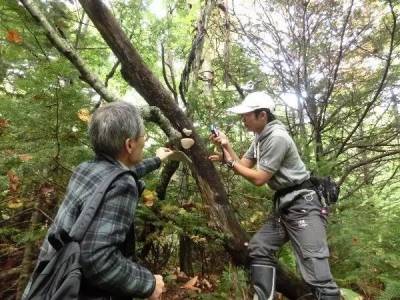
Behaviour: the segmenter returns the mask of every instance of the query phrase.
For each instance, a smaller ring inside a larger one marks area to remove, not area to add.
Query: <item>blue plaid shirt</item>
[[[113,183],[106,194],[101,205],[98,210],[81,243],[81,261],[84,277],[90,285],[97,287],[109,294],[104,296],[120,295],[141,297],[145,298],[151,295],[155,287],[155,278],[150,271],[129,259],[128,248],[133,246],[132,242],[133,226],[135,212],[138,201],[138,193],[135,181],[131,175],[125,174]],[[123,167],[119,162],[109,159],[97,158],[93,161],[85,162],[77,167],[70,179],[66,194],[53,223],[49,229],[49,233],[61,228],[69,232],[77,218],[85,201],[89,200],[98,186],[113,169]],[[159,167],[161,162],[159,158],[147,159],[133,168],[137,174],[139,178]],[[54,251],[46,238],[41,249],[39,260],[44,259]]]

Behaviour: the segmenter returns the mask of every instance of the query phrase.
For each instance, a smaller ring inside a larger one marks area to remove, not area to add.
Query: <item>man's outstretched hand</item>
[[[168,157],[174,153],[174,151],[168,148],[162,147],[161,147],[156,150],[156,156],[160,158],[161,162],[169,158]]]

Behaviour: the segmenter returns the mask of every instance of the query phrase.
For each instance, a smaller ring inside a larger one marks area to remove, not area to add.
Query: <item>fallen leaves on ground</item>
[[[21,44],[23,40],[22,41],[22,36],[17,31],[12,29],[12,30],[7,31],[6,37],[7,41],[17,44]]]
[[[27,154],[20,154],[22,155],[18,155],[18,157],[20,160],[25,162],[31,160],[33,157],[31,155]]]
[[[89,122],[91,117],[90,112],[88,109],[84,108],[83,108],[79,110],[77,114],[79,119],[84,122],[87,123]]]
[[[9,182],[9,191],[14,193],[18,191],[20,184],[20,180],[19,178],[13,170],[9,170],[7,173],[7,175]]]
[[[196,276],[192,278],[181,287],[181,288],[185,289],[192,290],[196,291],[201,292],[201,289],[195,286],[197,284],[198,280],[198,276]]]
[[[0,129],[4,129],[8,127],[9,125],[9,120],[2,118],[0,118]]]
[[[23,206],[23,201],[19,198],[12,198],[12,199],[8,201],[7,206],[8,208],[13,209],[17,209]]]
[[[157,198],[157,193],[154,191],[150,191],[152,190],[145,189],[142,194],[143,201],[145,206],[149,207],[153,206]]]

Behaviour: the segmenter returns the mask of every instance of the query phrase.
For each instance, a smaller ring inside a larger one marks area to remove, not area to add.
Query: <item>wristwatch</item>
[[[233,168],[236,162],[235,160],[228,160],[227,162],[226,160],[226,164],[230,169],[234,169]]]

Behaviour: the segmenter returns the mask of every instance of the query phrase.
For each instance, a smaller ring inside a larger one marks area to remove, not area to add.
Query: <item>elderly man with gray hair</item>
[[[81,259],[83,278],[79,299],[114,300],[130,299],[134,297],[147,298],[152,300],[160,299],[164,285],[162,275],[154,275],[147,269],[131,260],[134,242],[134,218],[140,190],[132,176],[128,174],[124,174],[116,179],[107,191],[99,208],[81,243]],[[143,160],[142,157],[145,140],[145,129],[141,118],[137,110],[133,105],[123,102],[116,102],[97,109],[92,117],[89,128],[90,140],[96,156],[94,160],[82,163],[75,170],[70,180],[64,200],[49,231],[53,232],[58,228],[70,230],[77,219],[84,203],[90,200],[98,185],[117,168],[134,170],[139,178],[148,173],[160,167],[161,162],[174,152],[166,148],[158,148],[155,157]],[[39,260],[53,250],[46,238],[40,253]]]

